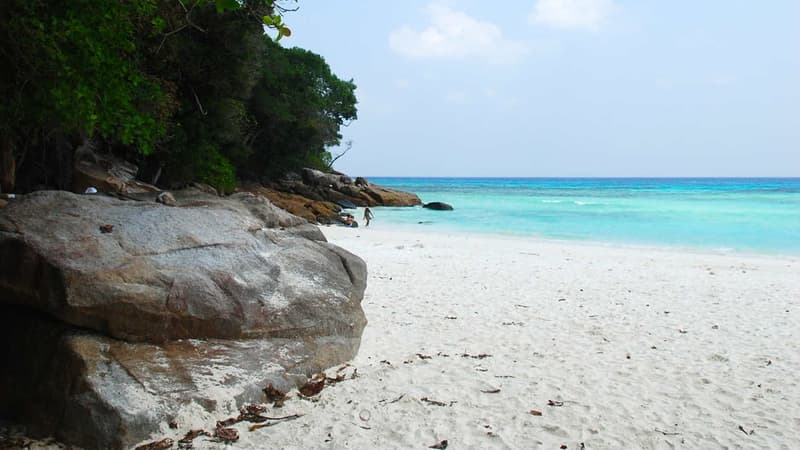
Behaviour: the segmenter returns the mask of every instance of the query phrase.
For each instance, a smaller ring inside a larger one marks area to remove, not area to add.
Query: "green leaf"
[[[217,12],[222,13],[227,11],[231,11],[239,9],[241,5],[237,0],[215,0]]]

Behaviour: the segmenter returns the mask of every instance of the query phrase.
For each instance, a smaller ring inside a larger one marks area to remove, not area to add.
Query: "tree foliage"
[[[276,40],[292,34],[281,18],[286,9],[269,0],[197,0],[191,3],[178,0],[7,0],[0,5],[0,96],[0,155],[11,154],[28,190],[38,185],[52,185],[53,174],[68,175],[70,151],[89,138],[101,141],[106,149],[136,159],[148,175],[160,175],[160,183],[173,184],[202,180],[226,192],[235,188],[237,175],[255,179],[274,177],[308,164],[323,168],[331,160],[326,148],[341,142],[340,128],[356,118],[355,84],[336,78],[322,57],[303,49],[283,47],[264,34],[264,26],[276,30]]]
[[[252,140],[254,153],[248,166],[267,176],[273,176],[301,166],[310,166],[322,169],[328,168],[331,156],[325,148],[341,143],[340,127],[357,118],[354,81],[343,81],[334,75],[322,57],[306,50],[298,48],[286,49],[268,40],[265,43],[265,68],[250,101],[250,108],[258,125]]]

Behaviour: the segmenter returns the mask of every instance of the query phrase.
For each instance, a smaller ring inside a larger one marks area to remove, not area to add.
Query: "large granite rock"
[[[245,184],[238,189],[244,192],[249,192],[267,198],[270,202],[294,215],[301,217],[312,223],[322,223],[327,224],[331,223],[336,219],[341,208],[332,202],[321,200],[314,200],[298,194],[283,192],[265,186],[254,184]]]
[[[179,207],[51,191],[26,195],[0,211],[0,358],[9,369],[0,373],[0,415],[13,416],[34,425],[36,432],[54,435],[62,440],[89,448],[125,448],[148,437],[168,422],[199,411],[220,416],[236,411],[236,403],[261,400],[260,390],[269,383],[287,389],[310,374],[354,357],[366,322],[360,304],[366,284],[366,267],[361,259],[327,242],[316,227],[279,209],[260,197],[243,193],[224,199],[195,191],[174,193]]]
[[[328,202],[347,201],[359,206],[413,206],[422,204],[419,198],[416,194],[385,188],[371,183],[360,177],[355,180],[345,175],[336,173],[326,173],[305,167],[299,177],[288,177],[271,186],[280,191],[296,194],[311,200]]]

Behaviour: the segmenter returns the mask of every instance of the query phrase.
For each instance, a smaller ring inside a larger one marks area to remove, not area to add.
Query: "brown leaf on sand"
[[[159,441],[152,442],[138,446],[135,450],[165,450],[173,446],[174,441],[170,438],[166,438]]]
[[[181,439],[178,442],[181,447],[186,447],[191,448],[191,444],[194,439],[202,435],[205,436],[211,436],[211,434],[205,430],[201,429],[194,429],[196,430],[191,430]]]
[[[237,422],[245,421],[253,423],[257,423],[266,421],[267,417],[260,415],[266,411],[266,407],[259,405],[253,404],[249,404],[240,409],[240,414],[237,418]]]
[[[438,443],[430,446],[427,448],[436,449],[446,449],[448,446],[448,442],[447,440],[443,440]]]
[[[534,416],[542,416],[542,412],[539,410],[533,409],[529,411],[530,414]]]
[[[233,428],[229,428],[225,427],[217,426],[214,433],[214,437],[220,442],[229,443],[237,441],[239,439],[239,435],[237,430]]]
[[[548,401],[547,405],[553,407],[560,407],[564,405],[564,402],[562,401],[558,401],[548,400]]]
[[[111,233],[113,230],[113,225],[108,224],[104,224],[99,227],[101,233]]]
[[[446,403],[434,400],[428,399],[427,397],[423,397],[422,399],[421,397],[421,401],[432,405],[438,406],[442,406],[442,407],[446,406]]]
[[[335,377],[326,377],[325,380],[329,384],[333,384],[341,382],[345,380],[345,375],[343,374],[339,374]]]
[[[276,388],[271,384],[262,390],[265,393],[266,397],[269,402],[276,402],[282,400],[284,400],[286,396],[286,392],[284,392]]]
[[[325,378],[319,380],[311,379],[299,389],[300,394],[306,397],[310,397],[315,395],[319,393],[324,388],[325,382]]]
[[[234,424],[238,423],[239,421],[238,417],[230,417],[230,418],[222,420],[217,421],[216,424],[217,427],[227,427]]]

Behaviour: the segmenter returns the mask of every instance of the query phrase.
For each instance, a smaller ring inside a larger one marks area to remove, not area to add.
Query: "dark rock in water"
[[[126,448],[149,438],[162,425],[200,408],[221,416],[235,412],[236,403],[260,401],[265,385],[288,390],[310,374],[350,359],[356,354],[366,321],[360,304],[366,284],[366,266],[360,258],[328,242],[317,228],[252,194],[243,193],[223,198],[193,190],[173,192],[179,207],[52,191],[27,194],[0,211],[0,358],[8,369],[0,370],[0,416],[12,416],[30,425],[33,431],[87,448]],[[113,233],[101,233],[100,225],[113,225]]]
[[[423,205],[424,208],[435,210],[442,210],[440,211],[449,210],[453,210],[452,206],[446,203],[440,202],[431,202]]]
[[[358,207],[350,201],[348,200],[342,199],[340,200],[336,200],[335,203],[345,209],[355,209]]]

